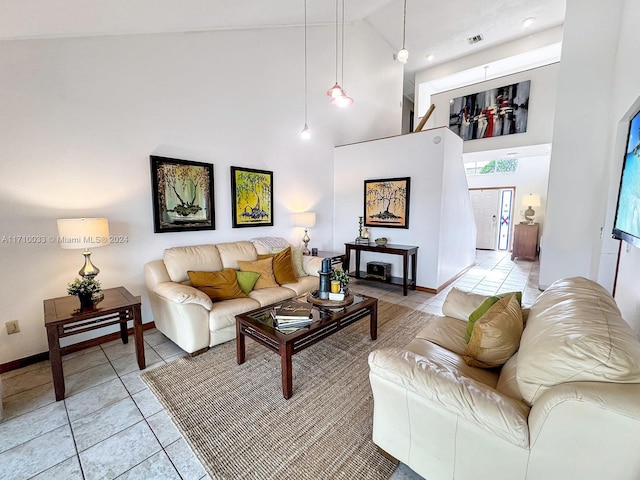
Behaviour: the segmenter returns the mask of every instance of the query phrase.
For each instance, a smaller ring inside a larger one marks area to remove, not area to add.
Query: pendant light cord
[[[335,13],[336,17],[335,28],[335,47],[336,51],[335,58],[335,82],[337,85],[338,81],[338,50],[339,46],[338,33],[338,21],[339,9],[338,11],[339,5],[338,0],[336,0],[336,8]]]
[[[342,39],[341,46],[342,50],[341,61],[341,82],[343,89],[344,87],[344,45],[345,41],[344,38],[345,16],[345,0],[342,0]]]
[[[403,24],[403,49],[405,49],[406,31],[406,12],[407,0],[404,0],[404,5]]]
[[[304,85],[305,107],[305,127],[307,123],[307,0],[304,0]]]

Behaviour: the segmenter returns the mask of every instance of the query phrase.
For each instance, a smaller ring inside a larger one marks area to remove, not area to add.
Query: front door
[[[481,249],[496,250],[497,246],[499,220],[498,216],[501,206],[499,189],[478,189],[476,190],[470,190],[470,194],[477,231],[477,239],[476,248]]]

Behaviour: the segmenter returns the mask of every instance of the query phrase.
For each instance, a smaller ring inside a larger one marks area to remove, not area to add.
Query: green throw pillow
[[[491,307],[493,305],[503,298],[515,294],[518,301],[521,305],[522,292],[508,292],[493,296],[487,297],[469,316],[469,318],[465,336],[466,343],[469,343],[475,322],[485,314]]]
[[[248,294],[252,290],[261,274],[253,272],[248,272],[236,271],[237,282],[240,288],[244,293]]]

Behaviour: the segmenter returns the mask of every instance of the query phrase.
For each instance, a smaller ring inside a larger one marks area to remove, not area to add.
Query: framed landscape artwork
[[[231,166],[231,182],[232,224],[233,228],[245,227],[268,226],[273,226],[273,172]]]
[[[409,228],[410,177],[403,177],[401,178],[395,178],[364,181],[365,215],[364,225],[368,227],[378,227]]]
[[[527,132],[529,97],[531,80],[525,81],[455,98],[450,101],[450,113],[449,128],[464,140],[469,140],[501,136]]]
[[[196,230],[214,230],[215,226],[213,178],[213,165],[209,164],[156,156],[151,155],[151,179],[153,194],[154,232],[159,233]]]

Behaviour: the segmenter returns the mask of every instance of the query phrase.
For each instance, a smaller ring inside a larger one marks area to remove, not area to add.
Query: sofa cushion
[[[491,368],[503,365],[518,349],[523,328],[522,314],[519,301],[516,295],[512,295],[499,300],[475,323],[470,340],[465,349],[464,356],[465,361],[470,365],[483,368]]]
[[[253,243],[246,241],[236,241],[238,242],[221,243],[216,245],[224,268],[231,268],[237,271],[238,267],[238,261],[252,261],[257,259],[257,253]]]
[[[241,271],[245,271],[258,273],[260,275],[254,287],[254,291],[262,288],[277,287],[278,284],[273,273],[273,258],[264,258],[266,259],[251,261],[238,261],[238,266]]]
[[[287,247],[278,253],[262,254],[258,254],[258,261],[267,258],[273,258],[273,270],[276,280],[280,285],[288,283],[293,283],[297,282],[297,277],[293,265],[291,247]]]
[[[199,245],[195,246],[174,247],[165,250],[163,260],[169,276],[173,282],[179,283],[189,280],[187,271],[219,271],[223,269],[223,265],[216,245]]]
[[[462,321],[451,317],[445,317],[435,316],[430,319],[429,324],[420,331],[416,336],[417,339],[423,339],[436,344],[458,355],[462,356],[466,347],[465,337],[465,333],[467,322]]]
[[[442,311],[444,315],[467,322],[470,314],[487,298],[487,296],[464,291],[457,288],[453,287],[447,295],[447,296],[442,307]]]
[[[285,284],[281,287],[292,290],[297,295],[302,295],[315,290],[319,289],[319,282],[318,277],[310,276],[306,276],[304,277],[300,277],[296,283]]]
[[[517,367],[517,381],[524,400],[531,404],[544,392],[552,386],[567,382],[591,381],[596,382],[640,383],[640,343],[629,326],[622,318],[613,298],[603,287],[588,279],[576,277],[556,281],[536,299],[531,308],[521,342]]]
[[[253,272],[248,272],[236,271],[235,273],[238,284],[240,288],[243,292],[248,294],[254,287],[256,283],[260,276],[260,274]]]
[[[522,292],[508,292],[488,297],[469,315],[465,338],[466,342],[468,343],[471,337],[472,331],[476,321],[480,318],[496,303],[501,299],[508,296],[515,294],[517,298],[519,303],[521,304]]]
[[[262,306],[269,305],[284,300],[289,299],[295,296],[295,292],[287,288],[278,286],[279,287],[271,287],[254,290],[249,293],[249,297],[257,301]]]
[[[500,392],[518,400],[523,401],[522,395],[518,386],[516,374],[518,354],[517,351],[502,367],[496,388]]]
[[[226,269],[216,272],[188,271],[188,275],[194,287],[208,295],[212,300],[217,301],[247,297],[246,293],[242,291],[237,282],[236,275],[236,271],[227,267]]]

